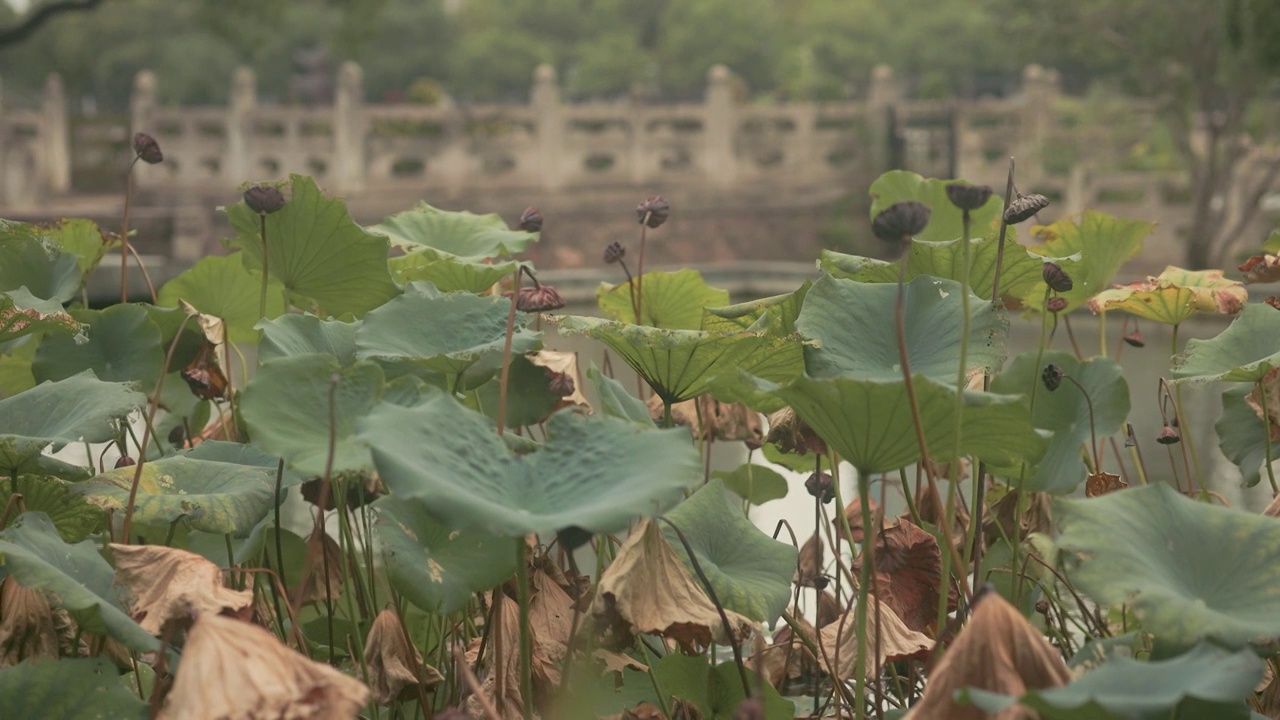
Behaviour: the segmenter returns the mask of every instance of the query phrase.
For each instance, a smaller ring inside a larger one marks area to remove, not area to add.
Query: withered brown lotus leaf
[[[1027,493],[1024,501],[1024,513],[1020,521],[1015,518],[1017,511],[1017,492],[1009,492],[998,500],[990,509],[984,523],[984,534],[993,541],[998,538],[1007,538],[1012,541],[1025,539],[1029,534],[1050,532],[1052,526],[1051,507],[1052,499],[1048,493]]]
[[[548,685],[559,686],[561,679],[561,663],[566,656],[574,615],[573,600],[558,583],[542,570],[532,573],[531,584],[534,593],[530,601],[530,630],[534,644],[544,662],[534,663],[535,676]]]
[[[443,676],[434,668],[424,665],[420,652],[409,644],[399,618],[392,609],[384,609],[374,620],[365,643],[364,654],[375,701],[384,706],[400,700],[410,699],[417,685],[431,687],[443,681]],[[424,675],[420,681],[416,671],[420,666]]]
[[[815,580],[822,575],[824,557],[824,545],[820,534],[815,532],[804,544],[799,551],[796,570],[793,581],[802,586],[813,587]]]
[[[816,619],[817,627],[820,629],[833,622],[839,619],[844,610],[834,594],[827,589],[818,594]]]
[[[492,644],[486,651],[489,670],[481,685],[481,691],[497,709],[502,718],[517,718],[522,716],[523,700],[520,687],[519,618],[519,604],[501,592],[494,592],[493,596],[496,606],[493,613],[494,625],[490,631],[491,639],[494,634],[500,635],[503,649],[502,667],[494,667],[494,657]],[[466,700],[466,712],[473,718],[486,718],[479,702],[473,695]],[[550,664],[535,643],[532,649],[533,668]],[[481,638],[476,638],[467,654],[467,662],[476,663]],[[503,680],[501,698],[497,697],[497,678],[500,673]]]
[[[869,678],[878,675],[884,663],[922,657],[933,648],[934,642],[926,636],[907,627],[887,603],[877,601],[874,595],[868,595],[867,622],[865,641],[867,660],[864,671]],[[822,664],[832,676],[844,680],[853,680],[856,675],[856,662],[860,630],[857,625],[857,607],[849,609],[843,618],[820,629],[818,638]]]
[[[739,403],[723,403],[707,394],[697,398],[673,404],[671,409],[673,422],[678,425],[689,428],[695,439],[760,442],[764,436],[760,414]],[[665,411],[660,397],[653,395],[646,402],[650,417],[656,423],[663,422]]]
[[[925,483],[921,483],[916,494],[917,509],[921,522],[936,527],[942,527],[948,514],[945,508],[945,502],[940,496],[936,489]],[[954,547],[959,548],[964,546],[971,517],[969,511],[964,507],[957,503],[954,513],[954,518],[950,525],[951,529],[951,537]],[[909,515],[903,517],[910,520]]]
[[[899,519],[885,524],[875,544],[875,581],[873,592],[887,604],[909,629],[922,631],[936,624],[938,599],[942,578],[941,551],[935,537],[910,521]],[[855,574],[860,573],[863,558],[859,556],[853,564]]]
[[[820,667],[816,657],[790,627],[784,627],[774,634],[773,642],[750,660],[751,667],[759,667],[763,679],[783,694],[788,694],[788,684],[799,685],[812,676]],[[795,622],[815,647],[817,634],[812,625],[802,618],[796,618]]]
[[[855,496],[844,508],[845,518],[848,524],[853,543],[860,544],[863,540],[865,528],[863,527],[862,506],[860,498]],[[883,512],[876,502],[872,499],[870,506],[873,527],[880,527],[883,523]],[[833,522],[833,528],[838,541],[845,540],[843,528],[838,517]]]
[[[323,524],[317,523],[313,531],[306,542],[307,550],[299,583],[289,591],[291,601],[299,606],[315,602],[337,601],[340,597],[344,579],[341,548],[325,531]]]
[[[1275,517],[1280,517],[1280,495],[1276,495],[1264,510],[1262,514],[1266,516]]]
[[[726,637],[719,614],[699,584],[665,540],[653,520],[644,519],[632,532],[599,580],[596,596],[589,611],[605,638],[619,644],[627,644],[634,633],[658,634],[673,639],[690,652],[699,652],[713,641],[726,644],[746,639],[756,628],[751,620],[727,610],[733,638]]]
[[[1064,685],[1072,678],[1061,656],[1021,614],[1018,610],[994,592],[987,592],[975,603],[972,616],[931,672],[922,698],[905,717],[909,720],[1029,720],[1037,716],[1015,706],[991,717],[975,706],[957,703],[953,698],[960,689],[971,687],[1016,697],[1032,689],[1045,689]]]
[[[1103,495],[1128,487],[1129,484],[1120,479],[1119,475],[1105,472],[1099,472],[1088,475],[1085,485],[1086,491],[1086,497],[1097,497]]]
[[[1246,284],[1275,282],[1280,279],[1280,256],[1273,254],[1265,253],[1263,254],[1249,257],[1244,263],[1238,266]]]
[[[766,442],[774,443],[782,452],[799,454],[812,453],[822,455],[827,455],[827,447],[824,441],[805,423],[798,417],[792,408],[786,407],[769,415],[768,420],[769,430],[765,438]]]
[[[573,379],[573,391],[569,394],[562,397],[557,409],[572,405],[590,407],[588,400],[581,390],[583,385],[581,375],[578,369],[578,360],[576,352],[566,352],[543,350],[526,356],[533,365],[545,368],[550,371],[567,375]]]
[[[604,672],[619,673],[627,669],[631,669],[643,672],[647,672],[649,668],[646,664],[627,655],[601,648],[597,648],[592,653],[592,657],[603,664]]]
[[[19,585],[10,575],[0,582],[0,667],[8,667],[30,659],[50,658],[55,659],[59,656],[59,636],[55,623],[54,611],[42,593]]]
[[[1274,368],[1266,372],[1262,379],[1255,383],[1253,390],[1245,398],[1246,402],[1254,411],[1256,415],[1266,423],[1272,442],[1280,441],[1280,368]],[[1264,402],[1267,410],[1264,417],[1263,407]]]
[[[133,617],[144,630],[159,636],[167,622],[175,621],[183,628],[201,616],[227,614],[247,620],[252,611],[253,595],[251,590],[236,591],[225,586],[225,573],[219,566],[199,555],[184,550],[152,545],[126,545],[110,544],[116,570],[116,583],[126,587],[131,598],[130,609]]]
[[[292,720],[354,720],[370,698],[370,690],[359,681],[323,663],[314,662],[284,646],[268,631],[258,626],[218,615],[204,614],[197,619],[187,637],[180,666],[172,687],[159,714],[160,720],[263,720],[285,718]]]

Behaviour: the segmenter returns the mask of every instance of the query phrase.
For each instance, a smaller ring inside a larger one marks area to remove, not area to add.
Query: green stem
[[[499,405],[497,415],[497,431],[500,438],[504,437],[506,413],[510,374],[510,366],[517,301],[520,290],[523,267],[518,265],[515,273],[511,301],[505,334],[499,393]]]
[[[953,447],[948,472],[950,485],[953,489],[959,481],[961,462],[961,450],[965,401],[964,395],[967,384],[967,370],[968,348],[971,322],[969,280],[971,260],[970,221],[970,214],[968,210],[962,210],[962,234],[963,257],[960,275],[962,315],[961,326],[961,341],[959,349],[959,364],[957,375]],[[954,504],[950,502],[946,508],[946,529],[952,528],[954,521]],[[971,545],[967,544],[962,550],[962,566],[967,567]],[[974,490],[972,497],[977,498],[976,486],[981,480],[975,466],[974,471]],[[980,517],[980,508],[974,508],[974,517]],[[940,614],[945,612],[945,600],[940,605]],[[944,578],[946,570],[944,566]]]
[[[1198,458],[1194,442],[1192,429],[1187,422],[1183,411],[1182,392],[1181,383],[1174,386],[1175,411],[1179,422],[1182,439],[1186,449],[1190,456],[1190,471],[1194,474],[1196,482],[1202,492],[1206,490],[1199,468]],[[1172,329],[1171,359],[1178,354],[1178,337],[1180,325],[1175,323]]]
[[[866,679],[868,627],[868,598],[870,585],[872,581],[872,554],[874,550],[874,541],[877,531],[874,527],[870,508],[869,473],[858,469],[857,478],[863,528],[862,549],[862,564],[860,570],[856,619],[858,634],[857,655],[855,661],[855,696],[860,699],[864,697]],[[859,702],[856,708],[856,719],[861,720],[865,717],[865,702]],[[877,629],[879,626],[879,618],[877,618]],[[876,662],[880,659],[877,653]]]
[[[533,715],[532,710],[533,701],[532,682],[532,645],[529,608],[530,600],[528,565],[525,540],[524,536],[518,536],[515,541],[517,587],[519,607],[519,629],[520,677],[523,720],[531,720]]]
[[[1264,389],[1260,393],[1263,418],[1266,468],[1268,479],[1273,490],[1273,493],[1280,494],[1280,487],[1278,487],[1272,466],[1273,458],[1273,453],[1270,426],[1271,428],[1271,422],[1267,404],[1267,394]]]
[[[1041,382],[1040,377],[1041,367],[1046,346],[1049,313],[1042,311],[1041,333],[1033,374],[1029,397],[1029,412],[1033,418],[1037,392]],[[1024,488],[1028,467],[1024,462],[1021,469],[1015,490],[1017,494],[1015,521],[1019,524],[1026,508]],[[1020,567],[1019,560],[1022,540],[1018,532],[1011,544],[1012,567]],[[1016,607],[1020,601],[1024,577],[1019,573],[1014,573],[1014,581],[1013,602]],[[1041,304],[1042,309],[1050,297],[1051,289],[1046,287],[1044,299]],[[1015,523],[1015,530],[1021,526]]]
[[[668,696],[657,673],[652,671],[647,674],[651,681],[661,709],[664,717],[668,718],[672,717]],[[649,668],[654,668],[657,661],[652,652],[641,638],[637,638],[636,645],[640,647],[643,655],[645,656],[645,661]]]
[[[1107,342],[1106,317],[1106,311],[1104,310],[1099,313],[1100,356],[1104,358],[1108,356]]]
[[[265,213],[260,213],[261,236],[263,255],[262,280],[261,285],[259,318],[266,318],[267,296],[269,277],[269,257],[267,235],[267,217]]]

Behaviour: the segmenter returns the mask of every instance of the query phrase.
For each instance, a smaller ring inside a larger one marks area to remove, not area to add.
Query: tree
[[[1228,261],[1244,239],[1240,236],[1258,214],[1261,200],[1280,176],[1280,157],[1259,150],[1260,133],[1251,125],[1260,101],[1266,98],[1280,77],[1280,4],[1272,0],[1073,0],[999,0],[1008,36],[1024,39],[1028,58],[1038,61],[1060,57],[1090,58],[1094,67],[1122,76],[1129,91],[1161,99],[1161,113],[1170,128],[1190,178],[1192,216],[1186,238],[1185,264],[1193,268],[1217,267]]]

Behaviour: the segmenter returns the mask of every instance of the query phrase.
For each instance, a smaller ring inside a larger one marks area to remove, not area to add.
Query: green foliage
[[[0,502],[7,504],[16,495],[20,497],[28,512],[40,512],[48,516],[61,538],[68,543],[78,543],[105,526],[106,514],[98,507],[88,502],[74,490],[75,486],[66,484],[57,477],[34,475],[28,474],[0,481]]]
[[[100,310],[73,310],[69,313],[79,323],[87,327],[88,343],[79,343],[64,335],[48,335],[42,342],[34,357],[32,371],[37,382],[64,380],[85,372],[92,372],[98,379],[110,382],[132,382],[145,389],[153,388],[160,377],[164,358],[160,329],[143,308],[132,305],[119,305]]]
[[[730,661],[713,667],[705,659],[673,653],[664,657],[651,669],[669,696],[690,702],[709,720],[732,720],[739,706],[746,698],[737,665]],[[767,683],[763,683],[748,670],[748,677],[753,687],[761,687],[766,720],[785,720],[794,716],[793,705],[783,698]]]
[[[601,311],[610,318],[621,322],[667,329],[699,330],[703,324],[703,309],[727,304],[729,300],[728,292],[708,285],[697,271],[687,269],[674,272],[654,271],[647,273],[638,281],[613,285],[602,282],[597,291],[597,298]],[[633,304],[636,287],[641,289],[640,317],[637,321]]]
[[[1203,382],[1215,380],[1231,382],[1258,382],[1271,370],[1280,365],[1280,314],[1266,304],[1253,304],[1247,306],[1228,328],[1213,338],[1188,340],[1184,353],[1175,359],[1174,374],[1177,381]]]
[[[746,463],[731,471],[718,471],[712,474],[724,483],[725,488],[736,494],[754,506],[785,497],[789,489],[786,479],[778,473],[766,466],[752,463]]]
[[[15,396],[0,401],[0,469],[13,473],[25,472],[30,463],[37,462],[42,451],[51,444],[80,441],[104,442],[116,439],[118,422],[143,403],[144,397],[124,384],[99,381],[88,370],[75,376],[56,382],[46,382]]]
[[[239,252],[224,256],[211,256],[202,259],[160,288],[158,294],[158,304],[165,307],[178,307],[180,301],[185,301],[201,313],[218,317],[225,322],[228,339],[234,342],[251,343],[257,341],[256,323],[263,318],[259,315],[261,275],[247,270]],[[286,311],[282,286],[273,280],[268,285],[266,318],[276,318]]]
[[[928,226],[914,239],[926,242],[942,242],[958,240],[963,236],[962,212],[947,198],[946,189],[948,185],[965,182],[960,180],[946,181],[925,178],[917,174],[905,171],[891,171],[883,175],[872,184],[869,191],[873,199],[870,212],[873,218],[889,206],[902,201],[917,201],[930,208],[931,214]],[[971,212],[970,238],[985,237],[998,230],[1004,200],[993,193],[986,203],[980,208]]]
[[[117,668],[105,657],[57,661],[29,662],[0,670],[0,702],[14,717],[58,717],[67,720],[143,720],[149,716],[148,705],[116,677]]]

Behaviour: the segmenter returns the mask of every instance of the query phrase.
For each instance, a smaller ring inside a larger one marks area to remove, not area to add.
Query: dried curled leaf
[[[1266,424],[1272,441],[1280,440],[1280,368],[1273,368],[1266,373],[1261,380],[1255,383],[1253,390],[1246,396],[1245,401]],[[1266,412],[1262,411],[1265,403]]]
[[[55,626],[54,611],[42,593],[19,585],[10,575],[0,582],[0,668],[11,666],[28,659],[57,658],[59,654],[59,637]]]
[[[1280,279],[1280,256],[1268,253],[1250,257],[1237,268],[1243,273],[1245,284],[1266,283],[1273,282]]]
[[[531,585],[534,592],[530,602],[530,629],[533,641],[540,652],[534,656],[544,658],[545,662],[536,663],[534,669],[535,677],[549,686],[559,686],[561,679],[560,666],[566,655],[573,622],[574,602],[561,586],[546,573],[539,570],[532,574]]]
[[[371,696],[369,689],[358,681],[325,664],[314,662],[282,645],[270,632],[258,626],[217,615],[205,614],[197,619],[187,637],[181,664],[171,690],[159,715],[160,720],[264,720],[282,718],[293,720],[353,720]]]
[[[786,407],[769,415],[768,420],[769,430],[765,438],[766,442],[773,443],[784,453],[809,454],[827,455],[827,446],[817,433],[799,418],[792,408]]]
[[[677,425],[689,428],[695,439],[707,440],[742,441],[760,443],[764,436],[760,414],[739,403],[723,403],[707,394],[694,399],[673,404],[671,408],[672,418]],[[650,417],[656,423],[663,422],[665,410],[661,398],[654,394],[646,402]]]
[[[795,694],[791,691],[813,686],[810,680],[820,667],[816,657],[790,627],[785,627],[775,633],[772,644],[760,651],[750,662],[751,666],[760,668],[763,679],[784,695]],[[795,622],[810,642],[816,646],[817,632],[804,618],[797,618]]]
[[[726,637],[718,611],[663,537],[653,520],[644,519],[632,532],[600,579],[596,596],[589,611],[607,638],[626,645],[634,633],[659,634],[674,640],[689,651],[700,652],[713,641],[723,644],[740,641],[750,635],[755,627],[752,621],[732,611],[726,611],[731,627],[732,638]]]
[[[1102,472],[1098,472],[1089,475],[1085,482],[1086,492],[1086,497],[1095,497],[1103,495],[1128,487],[1128,483],[1124,482],[1118,475],[1112,473]]]
[[[1011,491],[999,499],[990,509],[984,522],[984,534],[991,538],[1025,539],[1028,535],[1036,533],[1049,533],[1052,526],[1051,509],[1052,497],[1047,493],[1024,493],[1024,514],[1020,520],[1016,519],[1018,500],[1018,494]]]
[[[867,626],[865,630],[865,645],[867,652],[866,677],[876,677],[885,663],[923,656],[933,648],[934,642],[926,636],[907,627],[887,603],[878,601],[873,594],[868,599]],[[857,608],[850,608],[842,619],[819,630],[818,644],[823,665],[832,676],[844,680],[855,679],[860,629],[857,625]]]
[[[500,591],[492,595],[497,606],[493,612],[494,626],[490,631],[491,635],[499,635],[504,649],[501,668],[494,667],[493,646],[489,646],[488,655],[490,664],[488,672],[481,686],[481,692],[487,697],[503,718],[516,718],[522,715],[523,700],[520,685],[520,659],[518,650],[519,644],[519,605]],[[469,715],[474,718],[486,718],[481,705],[474,695],[467,699],[466,708]],[[476,637],[467,653],[467,662],[473,664],[477,661],[481,639]],[[539,647],[535,644],[532,655],[534,667],[549,664]],[[501,697],[497,697],[499,674],[503,678]]]
[[[970,687],[1016,697],[1031,689],[1043,689],[1065,685],[1072,677],[1060,655],[1014,607],[994,592],[988,592],[976,600],[971,618],[933,670],[923,696],[907,715],[907,720],[932,720],[936,718],[951,720],[1018,720],[1035,717],[1013,707],[991,718],[975,706],[957,703],[953,698],[957,691]]]
[[[393,610],[385,609],[375,618],[366,641],[364,652],[375,701],[382,705],[388,705],[399,700],[408,700],[418,684],[431,687],[443,681],[443,676],[434,668],[425,665],[419,651],[409,643],[400,620]],[[422,667],[423,676],[420,681],[415,670]]]
[[[1122,310],[1153,321],[1175,325],[1184,321],[1197,311],[1236,315],[1242,309],[1249,295],[1241,282],[1227,279],[1221,270],[1191,271],[1169,265],[1160,275],[1124,285],[1119,285],[1099,293],[1089,300],[1088,306],[1095,314],[1107,310]]]
[[[872,590],[911,630],[922,631],[936,624],[939,593],[942,580],[941,551],[935,537],[908,520],[900,519],[884,523],[875,543],[875,582]],[[862,556],[854,561],[854,573],[861,573]]]
[[[252,609],[253,595],[251,590],[237,591],[226,587],[222,568],[201,556],[187,551],[160,546],[110,544],[116,568],[116,583],[126,586],[131,597],[131,615],[144,629],[155,635],[160,635],[166,623],[173,621],[184,627],[202,616],[226,614],[248,619]]]
[[[549,371],[566,375],[573,380],[573,391],[562,397],[557,409],[573,405],[584,407],[590,407],[588,400],[582,391],[583,379],[578,367],[577,353],[543,350],[525,356],[533,365],[545,368]]]
[[[344,579],[341,548],[325,531],[323,524],[317,524],[306,542],[307,550],[303,565],[302,575],[297,586],[289,590],[291,601],[298,605],[303,605],[314,602],[335,601],[340,598]]]
[[[797,568],[792,581],[805,587],[814,587],[816,580],[822,576],[824,561],[824,545],[821,535],[815,532],[801,548],[797,560]]]

